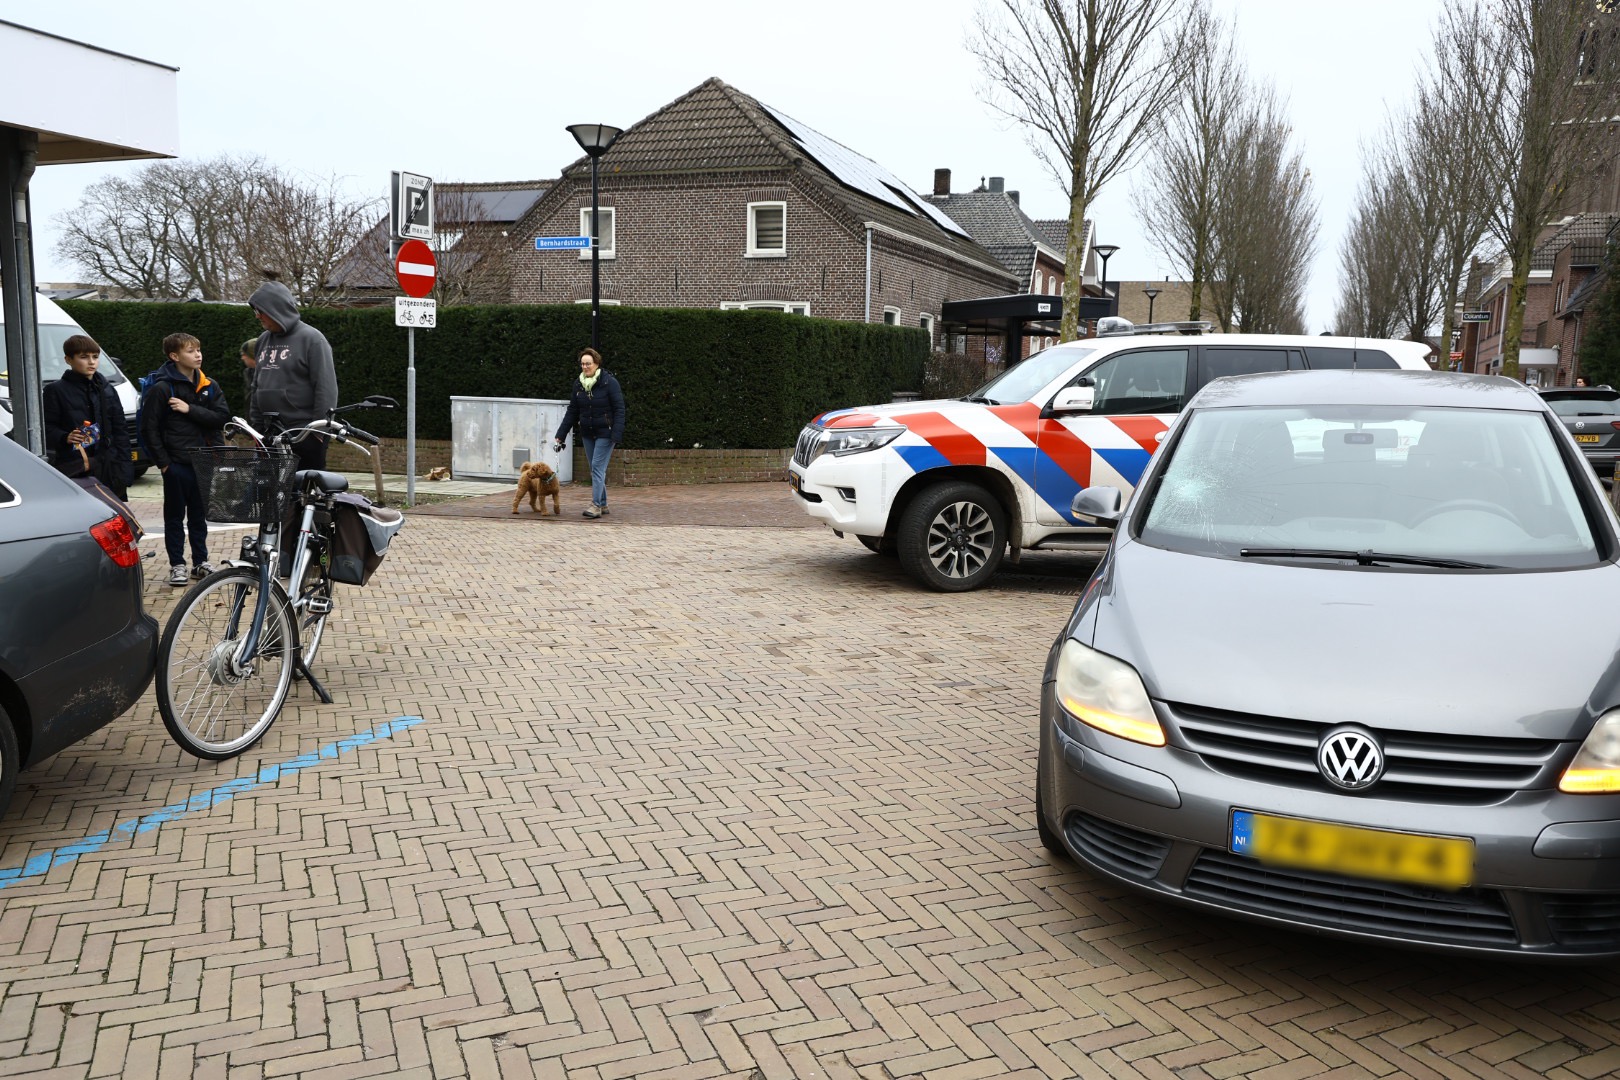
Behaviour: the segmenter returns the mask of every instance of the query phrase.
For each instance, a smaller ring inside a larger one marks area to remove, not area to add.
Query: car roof
[[[1568,400],[1592,397],[1610,401],[1620,396],[1620,392],[1607,385],[1595,387],[1562,387],[1541,389],[1539,393],[1545,400]]]
[[[1194,396],[1188,407],[1204,409],[1264,405],[1390,405],[1406,407],[1446,407],[1508,409],[1542,412],[1548,411],[1540,396],[1522,383],[1503,377],[1429,371],[1363,369],[1272,372],[1227,377],[1214,380]]]

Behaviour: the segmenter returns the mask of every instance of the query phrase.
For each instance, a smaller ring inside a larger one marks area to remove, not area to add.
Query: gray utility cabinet
[[[452,474],[455,478],[515,480],[524,461],[541,460],[552,466],[562,483],[572,483],[573,434],[562,452],[552,451],[552,439],[570,403],[564,400],[452,396],[451,400],[452,416]]]

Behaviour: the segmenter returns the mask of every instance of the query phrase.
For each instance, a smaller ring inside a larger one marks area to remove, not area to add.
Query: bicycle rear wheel
[[[311,669],[323,637],[325,627],[333,609],[333,582],[323,569],[312,564],[305,574],[296,610],[299,628],[298,637],[304,669]]]
[[[168,621],[159,647],[156,678],[157,701],[165,726],[180,747],[200,758],[220,760],[238,756],[262,738],[279,714],[291,684],[297,640],[285,592],[273,582],[256,651],[239,671],[232,661],[250,627],[261,588],[257,570],[235,566],[206,577],[184,593]]]

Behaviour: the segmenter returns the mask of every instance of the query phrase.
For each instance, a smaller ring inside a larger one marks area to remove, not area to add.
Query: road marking
[[[113,842],[127,840],[196,811],[210,809],[242,793],[267,785],[350,750],[384,738],[422,722],[420,716],[404,716],[382,723],[368,732],[346,737],[321,746],[316,752],[300,756],[281,763],[265,765],[254,775],[241,777],[192,796],[186,800],[119,823],[111,829],[92,834],[74,843],[31,856],[20,868],[0,869],[0,889],[27,879],[42,876],[55,866],[68,864]]]

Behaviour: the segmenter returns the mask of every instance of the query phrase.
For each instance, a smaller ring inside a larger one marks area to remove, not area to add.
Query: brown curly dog
[[[552,501],[552,515],[560,516],[560,483],[554,470],[543,462],[530,461],[522,465],[516,494],[512,506],[512,513],[517,514],[523,498],[527,495],[532,510],[545,516],[545,500],[548,494]]]

